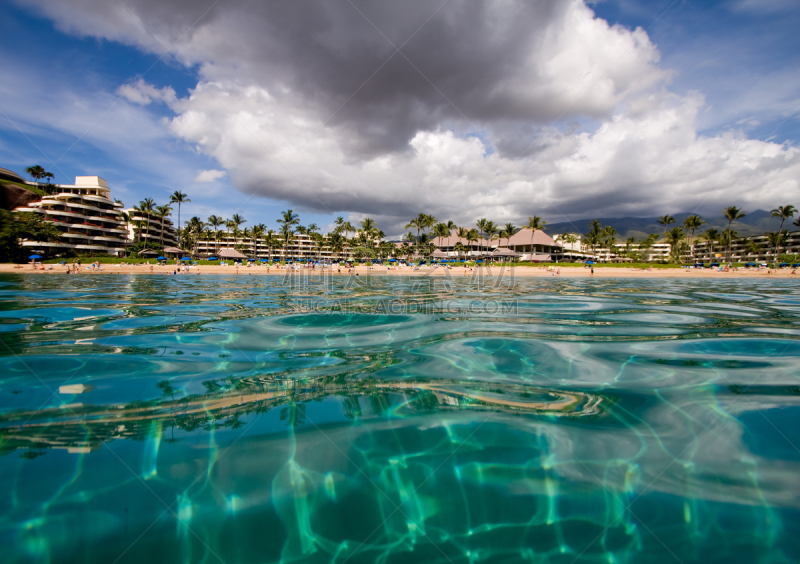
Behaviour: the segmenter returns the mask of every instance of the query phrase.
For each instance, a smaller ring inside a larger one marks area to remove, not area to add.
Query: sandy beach
[[[728,272],[721,272],[717,269],[672,268],[668,269],[653,268],[645,270],[632,268],[602,267],[595,268],[593,275],[590,269],[582,267],[540,267],[521,266],[513,268],[513,275],[521,277],[612,278],[696,278],[720,279],[741,278],[797,278],[792,269],[733,269]],[[509,275],[509,266],[503,273],[500,266],[476,268],[471,270],[460,267],[413,270],[409,267],[386,268],[361,266],[351,269],[351,274],[388,276],[445,276],[448,272],[451,277],[473,276],[479,273],[492,276]],[[189,267],[188,272],[180,272],[181,276],[194,275],[271,275],[286,276],[288,271],[284,268],[257,266],[240,266],[202,265]],[[78,275],[148,274],[171,275],[178,269],[175,265],[131,265],[103,264],[98,272],[83,264]],[[36,270],[29,264],[24,265],[0,264],[0,273],[51,275],[65,275],[66,269],[64,265],[44,265],[45,269],[52,266],[52,270]],[[320,276],[322,272],[321,268],[309,269],[302,268],[293,272],[297,275]],[[332,272],[333,276],[348,276],[348,268],[334,266]],[[325,268],[325,274],[331,274],[331,268]]]

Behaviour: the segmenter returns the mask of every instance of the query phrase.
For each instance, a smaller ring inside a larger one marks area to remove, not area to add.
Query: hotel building
[[[127,226],[127,236],[130,242],[138,241],[153,242],[159,245],[177,247],[178,243],[176,230],[172,222],[169,218],[163,218],[153,213],[146,213],[134,208],[128,208],[123,210],[127,215],[129,219]]]
[[[496,239],[488,240],[484,238],[471,242],[454,234],[445,238],[434,237],[432,241],[437,248],[455,259],[460,253],[454,249],[459,242],[465,250],[460,252],[462,258],[474,259],[489,255],[496,249],[506,249],[520,254],[519,259],[523,261],[529,261],[548,262],[554,259],[554,255],[559,255],[562,249],[560,244],[553,240],[548,234],[541,230],[537,230],[532,234],[532,230],[528,228],[523,228],[509,238]]]
[[[295,233],[290,237],[288,251],[282,247],[273,246],[271,250],[264,242],[263,237],[256,242],[252,237],[247,238],[240,234],[237,238],[225,231],[218,231],[219,239],[207,238],[199,240],[193,250],[198,256],[212,256],[225,248],[233,248],[251,258],[262,259],[298,260],[302,259],[311,260],[336,260],[340,258],[326,245],[321,249],[317,249],[315,241],[309,235]],[[349,246],[341,252],[341,258],[350,257]],[[280,238],[280,233],[275,235]]]
[[[78,176],[74,185],[53,185],[54,193],[15,209],[14,211],[41,214],[48,221],[54,224],[61,231],[60,242],[48,242],[24,240],[21,245],[29,250],[55,253],[72,252],[78,254],[106,254],[113,255],[125,253],[126,247],[126,239],[128,231],[125,219],[120,210],[123,204],[112,201],[106,181],[98,176]]]

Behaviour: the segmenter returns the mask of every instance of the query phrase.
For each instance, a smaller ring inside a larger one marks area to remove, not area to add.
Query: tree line
[[[740,207],[730,206],[722,209],[722,215],[728,222],[727,228],[723,231],[713,228],[709,228],[695,239],[695,231],[707,222],[697,215],[691,215],[685,218],[682,226],[668,227],[676,222],[675,218],[668,214],[658,218],[658,223],[664,227],[664,240],[670,247],[670,257],[673,262],[682,262],[684,257],[694,258],[694,244],[699,240],[707,243],[713,255],[715,244],[726,250],[727,261],[732,260],[732,242],[740,237],[732,227],[733,222],[743,218],[747,215]],[[777,257],[782,248],[785,252],[788,241],[788,230],[784,228],[785,222],[793,218],[798,211],[793,205],[784,205],[771,210],[771,216],[781,220],[778,232],[766,232],[768,246],[772,251],[773,256]],[[596,247],[612,249],[617,245],[617,231],[611,226],[602,226],[599,220],[590,221],[589,231],[584,237],[583,241],[592,251],[594,256]],[[659,238],[656,234],[650,234],[641,242],[632,237],[625,241],[624,255],[632,258],[637,253],[641,259]],[[748,238],[745,243],[745,251],[749,254],[759,254],[764,248],[751,238]],[[579,239],[573,234],[565,234],[559,238],[565,243],[575,243]],[[800,217],[791,224],[800,228]],[[639,251],[632,250],[634,245],[638,245]]]

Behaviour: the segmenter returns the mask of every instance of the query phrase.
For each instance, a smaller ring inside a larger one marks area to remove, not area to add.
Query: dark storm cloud
[[[301,98],[318,119],[337,129],[343,147],[352,158],[369,158],[386,152],[403,151],[417,131],[431,131],[443,124],[456,124],[463,129],[490,129],[502,148],[505,128],[521,122],[547,123],[560,117],[567,105],[550,86],[552,78],[540,76],[547,61],[532,60],[552,25],[572,3],[559,0],[480,3],[451,0],[443,2],[414,1],[406,2],[325,1],[269,2],[238,0],[213,3],[178,0],[126,0],[123,4],[78,0],[71,8],[93,20],[82,31],[120,39],[121,34],[160,54],[166,45],[186,63],[199,65],[206,80],[243,80],[267,88],[275,97]],[[570,112],[598,115],[612,108],[587,100],[576,104]],[[76,20],[70,31],[81,33],[81,23]]]

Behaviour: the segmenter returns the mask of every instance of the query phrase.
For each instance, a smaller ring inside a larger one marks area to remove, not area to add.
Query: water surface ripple
[[[0,397],[0,532],[5,562],[453,562],[640,563],[673,562],[800,562],[800,293],[794,280],[666,280],[550,279],[485,280],[382,277],[326,281],[247,276],[8,276],[0,277]]]

